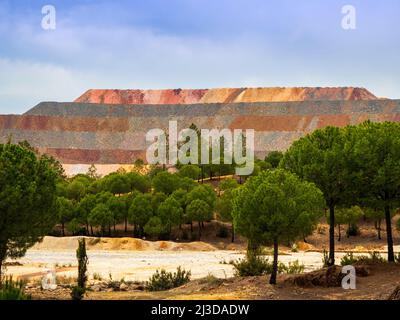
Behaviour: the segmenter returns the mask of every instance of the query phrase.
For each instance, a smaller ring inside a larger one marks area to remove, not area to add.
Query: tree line
[[[197,239],[201,238],[204,222],[216,218],[226,221],[232,221],[232,241],[236,232],[248,238],[248,252],[256,252],[261,245],[269,245],[274,247],[274,270],[270,283],[276,282],[276,270],[279,244],[310,236],[326,211],[329,224],[329,265],[335,264],[335,228],[347,224],[347,235],[357,233],[356,223],[362,214],[375,222],[379,237],[381,237],[381,222],[384,220],[388,247],[388,261],[394,262],[392,221],[400,202],[400,124],[391,122],[375,123],[368,121],[360,125],[341,128],[329,127],[317,130],[294,142],[285,153],[271,152],[265,160],[257,160],[252,177],[239,177],[239,183],[234,179],[223,179],[217,191],[209,184],[201,183],[205,178],[205,172],[213,170],[208,177],[214,177],[216,172],[230,172],[228,167],[203,167],[199,165],[177,165],[177,173],[169,173],[164,166],[152,166],[147,173],[117,171],[104,177],[98,176],[93,165],[86,174],[80,174],[70,178],[66,177],[59,162],[51,157],[39,154],[25,142],[17,145],[9,143],[0,145],[0,275],[2,264],[7,257],[20,257],[31,246],[59,224],[64,235],[66,230],[74,234],[94,234],[109,235],[113,233],[117,224],[124,223],[126,232],[132,226],[132,235],[136,237],[151,236],[167,239],[184,224],[197,225]],[[143,162],[137,161],[137,167],[143,166]]]
[[[400,195],[400,124],[391,122],[377,123],[368,121],[356,126],[348,126],[343,128],[329,127],[317,130],[294,142],[284,154],[279,163],[279,169],[263,171],[259,175],[252,177],[242,186],[232,192],[232,212],[234,225],[238,232],[246,236],[249,244],[248,252],[255,252],[260,245],[272,245],[274,249],[273,271],[269,283],[276,283],[278,245],[311,234],[323,214],[324,209],[328,209],[329,235],[329,266],[335,265],[335,226],[345,223],[349,224],[348,232],[352,232],[352,227],[364,212],[375,221],[380,235],[380,220],[385,219],[389,262],[395,262],[395,257],[393,248],[392,219],[399,207]]]

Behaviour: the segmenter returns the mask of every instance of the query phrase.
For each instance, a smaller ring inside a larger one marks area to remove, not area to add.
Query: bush
[[[247,255],[245,258],[230,262],[235,267],[235,276],[243,277],[248,276],[260,276],[270,274],[272,273],[273,266],[272,262],[269,262],[269,259],[257,254],[252,253]],[[278,273],[296,274],[304,272],[304,265],[300,264],[298,260],[293,262],[289,262],[287,266],[283,262],[278,263]]]
[[[181,286],[189,282],[190,281],[191,271],[186,271],[180,267],[178,267],[177,272],[171,273],[173,272],[167,272],[162,268],[161,271],[157,270],[149,280],[146,284],[146,289],[150,291],[160,291],[167,290]]]
[[[348,252],[350,253],[347,253],[342,257],[340,262],[341,266],[352,265],[356,263],[357,262],[357,258],[355,257],[354,256],[352,252]]]
[[[78,286],[74,286],[72,289],[71,294],[71,298],[74,300],[82,300],[83,297],[86,291],[86,289]]]
[[[24,289],[25,283],[22,281],[13,281],[12,278],[13,277],[9,277],[4,279],[0,289],[0,300],[31,300],[31,296],[24,293]]]
[[[298,260],[297,260],[293,262],[289,262],[287,266],[285,264],[281,263],[278,265],[278,271],[279,273],[296,274],[303,273],[304,271],[304,264],[300,264]]]
[[[268,258],[264,258],[264,257],[257,254],[251,253],[247,253],[246,257],[242,259],[236,261],[232,261],[232,264],[235,270],[235,276],[243,277],[248,276],[259,276],[272,273],[272,263],[269,262]]]
[[[323,267],[328,267],[329,265],[329,254],[327,250],[325,249],[323,249],[323,255],[322,259]]]
[[[382,255],[378,252],[374,251],[375,252],[369,253],[369,256],[363,256],[359,257],[359,263],[369,263],[374,264],[379,263],[383,263],[387,262],[387,260],[381,256]]]
[[[223,225],[219,227],[217,232],[216,236],[220,238],[227,238],[229,236],[229,232],[227,227]]]
[[[381,255],[379,252],[375,252],[369,253],[369,256],[361,256],[355,257],[351,252],[346,254],[341,260],[341,265],[343,266],[347,265],[360,264],[370,264],[385,263],[386,261]]]

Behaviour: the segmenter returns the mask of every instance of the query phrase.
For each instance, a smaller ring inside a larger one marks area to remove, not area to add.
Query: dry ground
[[[132,292],[89,292],[85,299],[106,300],[110,300],[153,299],[192,300],[200,299],[213,300],[237,299],[276,300],[322,300],[326,299],[333,300],[386,300],[396,287],[400,285],[400,264],[378,264],[366,266],[370,271],[370,275],[366,277],[357,277],[357,290],[345,290],[340,287],[329,288],[321,287],[300,287],[285,281],[294,275],[278,275],[278,283],[276,286],[268,285],[268,276],[221,279],[212,279],[206,278],[192,281],[184,286],[167,291],[157,292],[136,291]],[[69,289],[61,289],[54,291],[46,291],[30,290],[34,299],[69,299]]]

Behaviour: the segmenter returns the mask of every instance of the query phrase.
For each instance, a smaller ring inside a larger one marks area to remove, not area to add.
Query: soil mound
[[[108,251],[112,250],[141,251],[213,251],[217,249],[209,244],[202,242],[178,243],[170,241],[149,241],[133,238],[107,238],[85,237],[86,239],[88,250],[104,250]],[[81,237],[44,237],[43,241],[35,245],[32,249],[35,250],[52,250],[56,251],[63,250],[76,250],[78,243],[78,239]]]

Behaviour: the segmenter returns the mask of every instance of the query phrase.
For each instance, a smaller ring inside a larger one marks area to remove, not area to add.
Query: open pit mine
[[[368,119],[372,121],[400,121],[400,100],[380,99],[364,88],[349,88],[243,88],[152,90],[89,90],[73,102],[42,102],[21,115],[0,115],[0,137],[2,144],[10,140],[14,143],[26,140],[40,152],[52,155],[60,161],[69,175],[85,172],[91,164],[96,165],[99,173],[104,175],[121,167],[128,167],[137,159],[145,160],[147,145],[145,135],[152,128],[168,129],[169,120],[176,120],[180,130],[194,124],[199,128],[212,129],[255,129],[255,157],[263,157],[270,151],[287,149],[293,141],[316,129],[327,126],[344,126],[350,124],[357,124]]]

